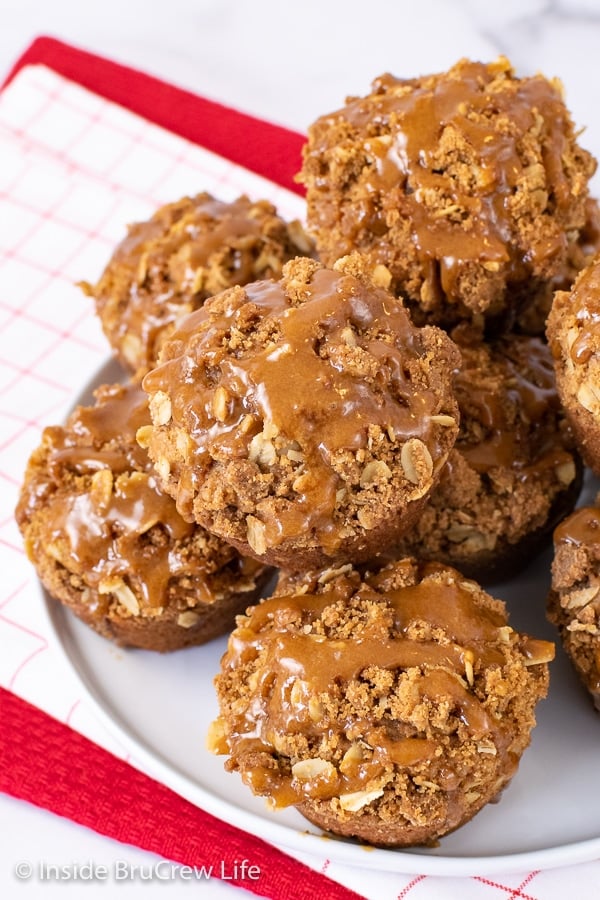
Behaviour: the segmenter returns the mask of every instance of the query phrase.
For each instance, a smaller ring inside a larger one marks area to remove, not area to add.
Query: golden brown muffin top
[[[307,259],[288,263],[281,282],[263,281],[225,292],[185,319],[165,347],[160,365],[144,378],[154,424],[149,450],[161,472],[160,450],[153,446],[163,428],[181,432],[184,460],[168,460],[167,474],[176,480],[178,507],[188,515],[193,491],[216,463],[224,465],[235,459],[253,464],[245,480],[260,491],[245,511],[252,517],[255,548],[279,543],[285,537],[316,531],[325,546],[337,547],[342,539],[334,512],[351,500],[350,492],[398,481],[398,496],[419,497],[429,490],[457,432],[456,407],[450,389],[450,366],[458,361],[457,351],[442,331],[414,328],[405,307],[388,292],[340,267],[329,270]],[[262,502],[270,492],[283,500],[274,507]]]
[[[596,168],[592,156],[577,144],[575,131],[558,83],[539,76],[517,78],[506,58],[487,64],[462,59],[446,72],[415,78],[400,78],[385,74],[375,80],[367,97],[350,97],[343,108],[320,117],[310,128],[301,176],[308,188],[308,221],[324,261],[357,249],[390,268],[394,292],[406,294],[419,310],[435,316],[427,321],[456,320],[457,313],[496,315],[517,301],[505,293],[512,284],[531,290],[525,283],[531,278],[547,280],[563,275],[570,245],[586,222],[587,183]]]
[[[455,377],[455,390],[461,414],[461,429],[455,446],[475,470],[482,473],[498,468],[519,469],[519,477],[524,480],[547,468],[564,464],[570,469],[571,479],[575,474],[572,453],[568,452],[565,435],[560,431],[561,409],[556,387],[552,355],[547,345],[539,338],[520,335],[508,335],[491,343],[463,339],[458,329],[451,333],[461,351],[463,361]]]
[[[132,224],[126,236],[116,247],[97,285],[82,284],[87,293],[93,296],[105,332],[123,365],[132,372],[145,371],[156,362],[164,339],[181,316],[201,306],[206,298],[234,284],[243,284],[260,278],[279,277],[284,262],[298,255],[311,255],[315,250],[298,221],[286,222],[278,215],[274,205],[265,200],[252,201],[245,194],[227,203],[205,192],[161,206],[150,219]]]
[[[157,615],[169,600],[171,587],[178,582],[180,594],[192,594],[200,603],[213,603],[219,590],[226,588],[245,572],[244,562],[231,547],[181,518],[171,497],[164,492],[146,452],[135,441],[136,430],[149,423],[148,397],[136,381],[126,385],[103,385],[96,393],[96,405],[77,407],[65,425],[45,428],[40,446],[30,460],[17,509],[17,520],[26,538],[26,548],[36,564],[44,553],[71,572],[85,595],[85,585],[97,592],[93,605],[99,617],[105,614],[109,605],[117,600],[123,613],[134,615]],[[247,575],[257,568],[256,563],[248,560]]]
[[[527,667],[543,665],[553,657],[553,645],[518,634],[508,626],[504,605],[448,567],[433,563],[420,566],[407,558],[363,577],[349,566],[291,578],[284,576],[274,595],[239,618],[216,682],[221,701],[221,716],[212,731],[213,750],[231,754],[230,768],[238,768],[256,793],[269,795],[276,805],[339,797],[343,809],[368,805],[383,795],[385,785],[407,775],[452,792],[469,767],[485,768],[486,760],[514,764],[532,723],[515,722],[513,705],[515,690],[525,690]]]

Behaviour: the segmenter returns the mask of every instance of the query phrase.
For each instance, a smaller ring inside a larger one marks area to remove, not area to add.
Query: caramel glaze
[[[446,296],[459,295],[458,275],[461,264],[472,260],[504,267],[507,281],[522,281],[535,263],[563,254],[567,238],[557,231],[553,238],[535,243],[526,259],[515,253],[512,217],[507,202],[515,192],[526,165],[518,144],[523,135],[542,127],[545,135],[543,160],[553,208],[566,214],[573,201],[561,158],[567,147],[568,126],[565,107],[558,90],[542,76],[512,81],[515,90],[488,90],[499,72],[498,67],[464,61],[460,65],[460,77],[417,80],[383,75],[374,82],[370,97],[351,99],[343,109],[319,120],[326,127],[313,129],[314,143],[311,153],[320,156],[328,151],[328,125],[347,121],[350,133],[373,135],[364,142],[366,166],[362,173],[367,198],[392,194],[400,217],[410,222],[415,249],[425,265],[439,259],[441,286]],[[465,139],[477,161],[472,167],[472,182],[465,187],[438,167],[436,157],[444,129],[453,129]],[[349,247],[340,249],[340,255],[359,243],[365,228],[384,241],[387,225],[382,213],[374,207],[343,220]],[[434,215],[424,200],[430,191],[443,196],[449,209],[456,207],[457,215]],[[378,138],[378,134],[392,135],[391,144]],[[469,229],[464,228],[464,218],[469,217]],[[325,181],[316,187],[327,188]]]
[[[194,529],[179,516],[172,499],[162,491],[147,455],[135,442],[135,433],[139,427],[150,423],[147,398],[138,383],[124,387],[117,385],[100,389],[97,406],[77,408],[66,428],[52,426],[44,431],[44,446],[48,451],[46,477],[33,482],[31,494],[24,501],[21,515],[32,519],[41,499],[45,510],[45,537],[49,544],[68,542],[69,559],[65,561],[69,570],[82,576],[87,584],[99,590],[100,597],[96,602],[98,615],[105,614],[103,597],[107,592],[101,585],[119,577],[128,582],[142,606],[159,608],[167,601],[169,581],[188,572],[201,601],[211,602],[213,598],[203,578],[202,564],[186,558],[183,545],[177,543],[191,536]],[[112,489],[106,492],[85,477],[106,469],[114,474]],[[74,478],[74,486],[65,489],[60,486]]]
[[[460,776],[444,764],[442,746],[434,736],[421,734],[407,722],[357,718],[331,720],[323,708],[316,716],[309,700],[325,695],[344,694],[350,682],[366,677],[374,667],[398,671],[420,669],[420,677],[413,685],[418,701],[452,703],[457,720],[465,730],[465,740],[491,739],[499,752],[510,756],[508,731],[490,714],[464,674],[469,662],[475,673],[506,663],[508,644],[503,644],[500,629],[506,629],[506,618],[496,611],[476,606],[471,592],[458,583],[441,583],[426,577],[436,572],[436,563],[424,566],[424,580],[415,585],[385,592],[378,590],[378,576],[368,578],[352,593],[345,578],[339,578],[330,591],[270,598],[254,608],[232,635],[222,663],[223,671],[239,669],[261,657],[250,699],[232,722],[223,752],[231,752],[233,763],[242,756],[265,753],[277,755],[278,737],[301,732],[317,745],[321,737],[345,751],[356,740],[368,743],[372,751],[332,771],[304,782],[259,763],[242,772],[257,793],[268,794],[278,806],[296,803],[308,797],[323,799],[365,789],[369,783],[394,767],[404,769],[435,760],[435,775],[428,774],[448,792],[456,788]],[[368,624],[354,638],[340,639],[311,632],[311,626],[330,606],[346,604],[350,598],[387,605],[392,620],[388,635],[370,633]],[[410,626],[422,621],[444,632],[444,641],[411,639]],[[527,655],[528,637],[519,637],[521,653]]]
[[[519,479],[524,481],[537,476],[545,469],[555,467],[572,459],[572,454],[567,451],[557,423],[560,409],[551,351],[539,338],[524,337],[513,335],[509,339],[497,341],[491,351],[492,367],[497,371],[498,363],[506,373],[499,390],[497,376],[490,381],[469,366],[468,346],[464,348],[464,364],[455,374],[455,389],[461,412],[461,421],[471,420],[482,426],[484,437],[476,442],[469,439],[468,430],[461,429],[456,447],[473,468],[480,473],[486,473],[496,467],[508,468],[518,472]]]
[[[554,532],[554,540],[555,546],[562,544],[571,544],[576,546],[595,545],[600,544],[600,508],[589,506],[577,509],[557,526]]]
[[[567,315],[575,317],[575,323],[578,333],[570,348],[570,356],[573,363],[582,366],[589,362],[593,356],[597,356],[600,345],[600,265],[595,261],[582,272],[568,298]],[[561,347],[553,347],[556,356],[562,355]]]
[[[572,548],[593,547],[595,556],[600,545],[600,508],[596,506],[585,506],[576,510],[559,524],[554,531],[553,537],[555,550],[562,546],[567,545]],[[600,697],[600,652],[596,650],[593,659],[593,665],[585,669],[578,663],[577,656],[572,657],[576,667],[589,692]],[[560,626],[564,642],[567,647],[573,633],[576,639],[579,632],[570,632],[568,627],[569,621],[567,617]],[[597,708],[600,710],[600,706],[594,697]],[[590,575],[593,571],[592,564],[590,566]]]
[[[111,265],[130,270],[129,291],[129,307],[116,333],[123,338],[129,330],[140,336],[144,346],[153,347],[159,334],[167,323],[194,309],[206,296],[197,278],[199,270],[208,265],[213,255],[229,250],[228,264],[228,284],[242,284],[254,278],[255,254],[242,248],[250,246],[262,236],[260,219],[249,214],[253,206],[245,196],[229,203],[222,202],[207,194],[201,194],[193,198],[169,205],[148,221],[134,224],[116,250]],[[147,303],[148,283],[153,286],[151,305]],[[182,310],[183,299],[187,303]],[[160,293],[155,292],[160,284]]]
[[[310,478],[304,478],[287,509],[279,508],[277,519],[259,507],[269,546],[277,545],[286,537],[317,531],[324,546],[336,546],[339,539],[333,519],[337,490],[343,484],[331,466],[331,459],[340,449],[354,452],[367,446],[369,426],[378,426],[396,442],[417,436],[427,445],[437,471],[444,458],[442,431],[431,422],[431,416],[441,411],[439,396],[430,384],[414,382],[415,367],[424,352],[418,330],[414,328],[404,307],[385,291],[364,286],[357,278],[321,268],[315,272],[306,301],[293,306],[279,282],[259,281],[245,287],[246,301],[218,313],[209,304],[183,320],[166,348],[167,360],[144,377],[143,386],[149,392],[165,391],[171,398],[173,422],[190,435],[194,447],[192,469],[179,480],[178,507],[183,511],[201,477],[215,459],[226,461],[247,456],[250,439],[268,423],[274,425],[280,434],[301,449]],[[239,319],[272,322],[268,344],[233,350],[226,345]],[[338,354],[347,348],[348,331],[355,345],[352,350],[368,358],[369,377],[347,371]],[[228,400],[227,415],[217,420],[212,405],[216,385],[225,390]]]

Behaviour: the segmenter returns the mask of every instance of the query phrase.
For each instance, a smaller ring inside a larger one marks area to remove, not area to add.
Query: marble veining
[[[588,128],[588,147],[600,150],[600,123],[594,120],[600,94],[600,3],[596,0],[427,0],[326,0],[306,0],[296,7],[274,0],[175,0],[163,5],[150,5],[144,0],[107,0],[82,6],[74,0],[4,0],[0,48],[0,70],[5,71],[36,34],[49,34],[145,70],[197,92],[303,131],[320,112],[339,107],[347,94],[366,93],[373,77],[385,71],[408,76],[446,68],[463,55],[487,60],[501,52],[508,56],[522,75],[538,70],[564,81],[568,103],[578,123]]]

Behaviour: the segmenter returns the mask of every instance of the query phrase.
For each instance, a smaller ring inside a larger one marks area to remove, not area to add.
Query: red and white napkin
[[[244,194],[271,199],[285,218],[304,217],[304,203],[292,178],[300,165],[301,136],[198,98],[143,75],[48,39],[41,39],[25,55],[0,96],[0,535],[0,790],[42,806],[101,833],[186,865],[210,864],[213,858],[249,858],[261,868],[260,880],[238,882],[261,896],[285,900],[297,895],[297,887],[322,900],[358,896],[380,900],[441,900],[460,897],[469,900],[561,900],[575,890],[579,899],[598,896],[600,861],[565,868],[490,877],[453,878],[384,872],[343,865],[328,858],[326,841],[320,857],[284,852],[209,815],[154,780],[95,716],[77,679],[69,674],[51,641],[32,567],[25,557],[13,513],[26,460],[39,441],[43,426],[63,421],[81,387],[93,378],[110,354],[91,304],[75,283],[97,278],[127,223],[147,217],[161,204],[204,189],[225,200]]]

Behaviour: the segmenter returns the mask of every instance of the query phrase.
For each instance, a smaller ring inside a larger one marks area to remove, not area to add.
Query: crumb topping
[[[266,281],[224,292],[185,320],[165,348],[160,365],[144,378],[154,424],[149,450],[185,517],[212,514],[210,528],[227,507],[235,528],[244,530],[256,554],[289,538],[313,534],[326,549],[336,552],[344,539],[379,522],[387,510],[428,493],[457,434],[456,407],[450,389],[451,365],[458,360],[454,347],[438,329],[416,330],[402,304],[385,291],[346,271],[343,261],[336,269],[326,269],[306,258],[287,264],[281,282]]]
[[[133,372],[145,371],[156,363],[162,344],[182,316],[200,307],[207,298],[231,286],[269,277],[279,277],[284,262],[299,255],[313,255],[314,247],[299,221],[285,222],[271,203],[265,200],[252,201],[244,195],[230,202],[224,202],[205,192],[161,207],[149,220],[131,225],[125,238],[116,248],[97,285],[82,284],[84,290],[93,297],[106,335],[126,368]]]
[[[404,80],[387,74],[375,80],[369,96],[349,99],[343,108],[320,118],[310,127],[301,178],[307,186],[308,222],[326,264],[356,248],[375,264],[387,266],[392,275],[392,290],[408,298],[413,311],[425,320],[448,324],[458,319],[496,316],[514,302],[510,297],[537,290],[536,282],[559,277],[568,267],[569,248],[585,225],[588,182],[596,166],[591,154],[580,148],[559,85],[540,76],[516,78],[506,58],[488,65],[463,59],[445,73]]]
[[[533,724],[533,705],[547,691],[547,663],[553,656],[553,645],[517,633],[508,626],[503,605],[447,567],[406,559],[362,577],[351,567],[284,579],[273,596],[238,619],[216,682],[222,712],[212,731],[212,750],[231,755],[226,767],[239,771],[255,793],[268,796],[276,806],[315,801],[342,817],[376,814],[386,822],[429,822],[434,832],[445,818],[447,829],[456,825],[458,795],[467,808],[493,793],[512,775]]]
[[[168,605],[184,611],[197,605],[211,605],[239,578],[241,592],[253,588],[258,566],[251,560],[244,562],[233,549],[199,527],[186,523],[177,512],[173,499],[163,491],[149,458],[136,441],[136,433],[149,425],[148,398],[137,381],[126,385],[104,385],[97,392],[95,406],[77,408],[65,426],[46,427],[39,450],[32,456],[17,509],[17,520],[24,533],[26,551],[45,579],[70,596],[78,596],[97,620],[111,613],[123,618],[160,616]]]

